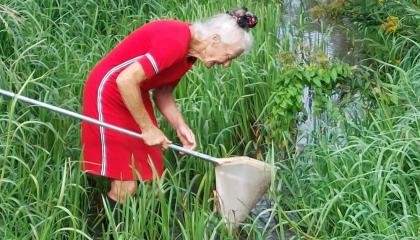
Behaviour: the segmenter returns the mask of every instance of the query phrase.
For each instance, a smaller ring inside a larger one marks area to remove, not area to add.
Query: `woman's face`
[[[242,48],[237,46],[241,46],[241,44],[227,44],[221,41],[220,42],[220,37],[217,33],[211,39],[210,37],[209,42],[206,48],[203,52],[202,61],[204,65],[208,68],[210,68],[216,64],[221,65],[228,67],[231,61],[237,57],[243,52]]]

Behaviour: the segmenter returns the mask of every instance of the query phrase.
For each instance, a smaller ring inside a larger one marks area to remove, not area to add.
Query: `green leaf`
[[[337,74],[337,70],[334,66],[334,68],[332,68],[331,73],[331,77],[334,83],[335,81],[336,80],[338,75]]]
[[[329,74],[324,74],[322,79],[323,79],[325,83],[330,84],[331,82],[331,78]]]
[[[340,65],[337,65],[336,69],[337,75],[342,75],[343,72],[342,65],[338,64]]]
[[[393,92],[390,96],[390,98],[391,102],[397,105],[398,105],[398,102],[399,98],[397,93]]]
[[[325,72],[323,68],[318,68],[317,72],[318,76],[320,76],[324,75]]]
[[[286,77],[284,83],[286,85],[288,85],[290,81],[291,78],[290,77]]]
[[[291,87],[289,90],[289,91],[291,94],[292,95],[296,95],[297,91],[295,88]]]
[[[301,72],[297,71],[295,74],[296,77],[300,80],[304,79],[303,78],[303,76]]]
[[[304,73],[303,71],[304,81],[309,82],[311,81],[311,73],[306,71]]]
[[[315,84],[317,87],[321,87],[322,86],[321,82],[321,78],[318,76],[316,76],[316,77],[312,79]]]

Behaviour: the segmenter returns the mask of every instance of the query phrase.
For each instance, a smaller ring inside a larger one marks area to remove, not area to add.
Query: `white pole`
[[[97,120],[68,110],[61,108],[42,102],[26,97],[7,91],[0,89],[0,94],[14,98],[28,103],[42,107],[56,112],[64,114],[68,116],[82,120],[93,124],[108,128],[122,133],[138,138],[142,139],[142,135],[138,133],[122,128],[103,122]],[[173,144],[169,144],[169,148],[193,156],[218,164],[217,158],[195,151],[191,150]]]

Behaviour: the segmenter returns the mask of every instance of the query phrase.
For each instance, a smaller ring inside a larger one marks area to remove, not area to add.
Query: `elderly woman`
[[[141,132],[143,141],[118,132],[84,122],[82,123],[83,167],[88,174],[104,176],[111,180],[111,188],[107,196],[111,205],[124,202],[127,196],[132,195],[136,190],[138,180],[145,181],[161,175],[163,171],[162,149],[166,149],[171,142],[158,127],[149,94],[153,90],[153,100],[158,109],[176,131],[177,135],[184,147],[191,149],[196,147],[195,135],[183,118],[176,106],[172,92],[182,77],[198,59],[208,68],[218,64],[228,67],[231,61],[251,47],[252,39],[249,29],[256,25],[258,19],[244,7],[230,12],[217,15],[207,20],[191,24],[174,20],[161,20],[147,23],[133,32],[121,42],[104,58],[94,68],[87,79],[83,96],[83,114],[132,131]]]

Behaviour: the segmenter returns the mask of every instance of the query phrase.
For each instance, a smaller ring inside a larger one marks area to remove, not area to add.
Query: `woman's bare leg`
[[[132,195],[136,192],[137,188],[137,182],[135,181],[127,181],[113,180],[111,183],[111,188],[109,192],[108,193],[108,197],[120,204],[122,204],[125,202],[126,198]]]

